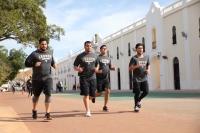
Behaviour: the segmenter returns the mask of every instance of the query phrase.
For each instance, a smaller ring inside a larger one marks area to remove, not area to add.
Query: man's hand
[[[36,62],[35,67],[39,67],[41,64],[41,62]]]
[[[57,64],[54,64],[53,67],[55,70],[57,68]]]
[[[83,72],[84,67],[81,68],[81,66],[78,71],[79,73]]]
[[[146,74],[150,74],[150,70],[146,70]]]
[[[98,73],[100,74],[104,72],[102,70],[98,70],[97,74]]]
[[[116,69],[116,67],[112,67],[112,70],[115,71]]]

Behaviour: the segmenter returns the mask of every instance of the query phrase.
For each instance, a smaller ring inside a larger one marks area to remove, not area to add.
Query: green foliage
[[[60,40],[60,35],[65,35],[65,31],[61,27],[54,25],[56,24],[48,25],[47,26],[46,17],[43,12],[42,8],[45,8],[45,4],[46,0],[0,0],[0,41],[5,41],[3,40],[11,39],[15,40],[19,43],[23,44],[24,46],[28,46],[33,47],[31,46],[37,47],[38,41],[41,37],[49,39],[47,40],[53,39]]]
[[[9,55],[7,54],[8,52],[6,51],[8,51],[5,47],[1,46],[0,47],[0,84],[1,84],[5,81],[9,80],[13,80],[16,76],[18,74],[19,70],[24,68],[24,61],[26,57],[26,55],[22,49],[17,50],[15,49],[10,50]]]

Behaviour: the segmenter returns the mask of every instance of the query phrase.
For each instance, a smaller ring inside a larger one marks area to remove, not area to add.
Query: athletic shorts
[[[110,85],[109,80],[108,78],[98,78],[97,76],[97,92],[100,92],[105,91],[105,87],[106,88],[110,89]]]
[[[32,86],[33,88],[33,93],[35,97],[39,97],[42,91],[44,91],[42,92],[46,95],[51,96],[51,90],[53,83],[52,79],[50,78],[47,79],[43,81],[33,80]]]
[[[96,86],[96,79],[87,78],[87,77],[80,76],[80,95],[89,96],[95,97],[93,96],[95,96]]]
[[[140,92],[141,91],[145,92],[149,92],[149,88],[148,81],[144,81],[142,82],[133,82],[133,93]]]

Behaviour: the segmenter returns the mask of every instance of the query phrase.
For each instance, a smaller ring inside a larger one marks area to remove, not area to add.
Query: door
[[[177,57],[174,58],[174,64],[173,62],[174,68],[174,82],[175,90],[180,90],[180,78],[179,65],[179,61]]]

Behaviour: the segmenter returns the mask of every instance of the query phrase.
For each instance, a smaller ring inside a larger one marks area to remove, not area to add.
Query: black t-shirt
[[[96,74],[97,77],[104,78],[108,77],[108,75],[110,71],[109,70],[111,67],[111,59],[109,57],[100,55],[98,57],[99,70],[102,70],[102,73],[101,74],[97,73]]]
[[[96,66],[97,68],[97,55],[94,53],[88,53],[82,52],[84,53],[79,54],[76,58],[73,65],[79,67],[83,68],[83,72],[79,73],[78,72],[78,76],[82,76],[89,77],[94,79],[96,78],[94,69],[95,69]]]
[[[146,72],[147,68],[150,64],[149,60],[149,56],[145,56],[142,58],[138,58],[138,56],[136,55],[132,57],[129,64],[129,68],[130,66],[134,66],[138,64],[142,65],[140,67],[133,70],[133,81],[136,82],[142,82],[147,80],[147,76]]]
[[[51,65],[52,67],[55,63],[53,56],[53,53],[50,51],[49,50],[45,52],[39,51],[41,50],[37,50],[33,52],[27,57],[26,62],[32,63],[30,64],[36,64],[36,62],[41,62],[41,65],[39,67],[35,67],[35,65],[33,67],[33,71],[32,80],[44,80],[48,78],[52,78],[51,75]]]

